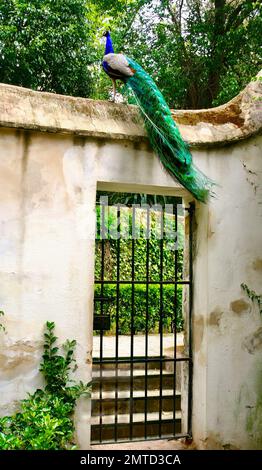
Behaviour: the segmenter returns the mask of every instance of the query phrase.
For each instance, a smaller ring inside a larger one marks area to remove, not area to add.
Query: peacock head
[[[111,37],[109,31],[106,31],[103,36],[106,37],[105,56],[106,55],[110,53],[114,53],[114,50]]]

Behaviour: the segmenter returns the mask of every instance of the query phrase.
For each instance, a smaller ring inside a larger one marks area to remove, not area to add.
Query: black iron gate
[[[98,212],[98,234],[96,242],[96,263],[93,363],[93,377],[91,435],[92,443],[168,438],[191,437],[192,385],[192,342],[191,321],[193,280],[192,265],[192,219],[193,205],[185,209],[175,199],[174,204],[165,205],[124,207],[119,204],[111,208],[107,201],[100,204]],[[187,226],[185,231],[185,219]]]

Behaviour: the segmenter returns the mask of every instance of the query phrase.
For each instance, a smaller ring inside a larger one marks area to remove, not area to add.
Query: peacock
[[[164,167],[171,176],[179,181],[197,200],[205,203],[212,192],[213,181],[206,176],[194,165],[188,144],[183,140],[179,130],[173,119],[171,112],[163,96],[153,80],[137,62],[121,53],[115,54],[112,41],[109,31],[104,34],[106,38],[105,53],[103,59],[102,66],[104,70],[113,82],[113,100],[115,100],[116,92],[116,80],[120,80],[130,88],[132,89],[134,96],[142,114],[145,126],[151,145],[158,156]]]

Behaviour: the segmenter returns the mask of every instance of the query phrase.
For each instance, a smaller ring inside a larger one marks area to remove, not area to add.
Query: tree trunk
[[[212,41],[211,52],[211,66],[208,80],[205,106],[211,107],[213,101],[217,96],[219,89],[219,85],[222,69],[224,57],[224,53],[221,44],[221,39],[225,32],[225,0],[215,0],[215,9],[214,24]]]

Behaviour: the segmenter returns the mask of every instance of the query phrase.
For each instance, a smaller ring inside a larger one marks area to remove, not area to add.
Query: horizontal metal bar
[[[176,285],[174,284],[180,285],[190,285],[190,281],[184,281],[182,280],[177,282],[172,280],[168,281],[154,281],[128,280],[95,280],[95,284],[140,284],[145,285],[149,284],[155,285],[159,284],[159,285],[163,284]]]
[[[113,297],[94,297],[94,301],[109,302],[111,302],[115,300],[117,298]],[[103,282],[105,281],[101,281],[101,283]]]
[[[166,358],[162,357],[164,358],[157,358],[159,359],[153,358],[130,359],[114,358],[103,358],[102,361],[98,358],[93,358],[93,364],[114,364],[116,363],[121,364],[140,363],[140,364],[156,362],[180,362],[184,361],[187,362],[193,360],[189,357],[184,357],[173,359],[175,358]]]
[[[173,440],[185,438],[191,438],[191,434],[176,434],[171,436],[170,435],[161,437],[156,437],[154,436],[145,438],[143,435],[141,438],[133,438],[131,442],[130,439],[118,440],[117,443],[121,443],[140,442],[144,441],[167,440]],[[111,444],[116,443],[112,440],[103,440],[103,444]],[[91,443],[93,448],[97,445],[101,445],[101,442],[97,442],[97,440],[92,442]]]
[[[117,209],[118,207],[124,209],[125,209],[126,207],[131,208],[135,205],[132,203],[116,203],[112,203],[106,204],[102,202],[98,201],[96,203],[96,207],[113,208]],[[159,210],[164,210],[165,208],[166,203],[156,202],[156,204],[142,203],[135,204],[136,206],[136,210],[142,209],[143,210],[147,209],[148,206],[150,210],[154,209],[154,211],[158,210],[158,207],[162,209]],[[173,203],[174,204],[179,205],[183,202],[181,198],[174,198],[176,199]],[[167,211],[165,211],[167,215],[172,215],[172,213]],[[189,210],[185,206],[184,210]],[[183,214],[177,214],[179,215],[183,217]],[[171,204],[171,201],[170,203],[167,205]]]
[[[163,395],[163,399],[174,400],[174,396],[178,402],[180,397],[181,399],[181,395],[179,392],[175,392],[171,395]],[[160,395],[150,395],[146,398],[150,401],[161,398],[160,397]],[[136,402],[139,401],[145,401],[145,396],[135,396],[133,397]],[[106,398],[102,397],[102,402],[107,403],[111,402],[115,400],[115,398]],[[122,402],[126,400],[129,400],[130,396],[126,396],[124,397],[118,397],[119,402]],[[100,398],[92,398],[92,403],[94,402],[98,403],[100,402]],[[139,422],[140,421],[136,422],[139,423]],[[122,423],[121,423],[119,424],[124,424]]]

